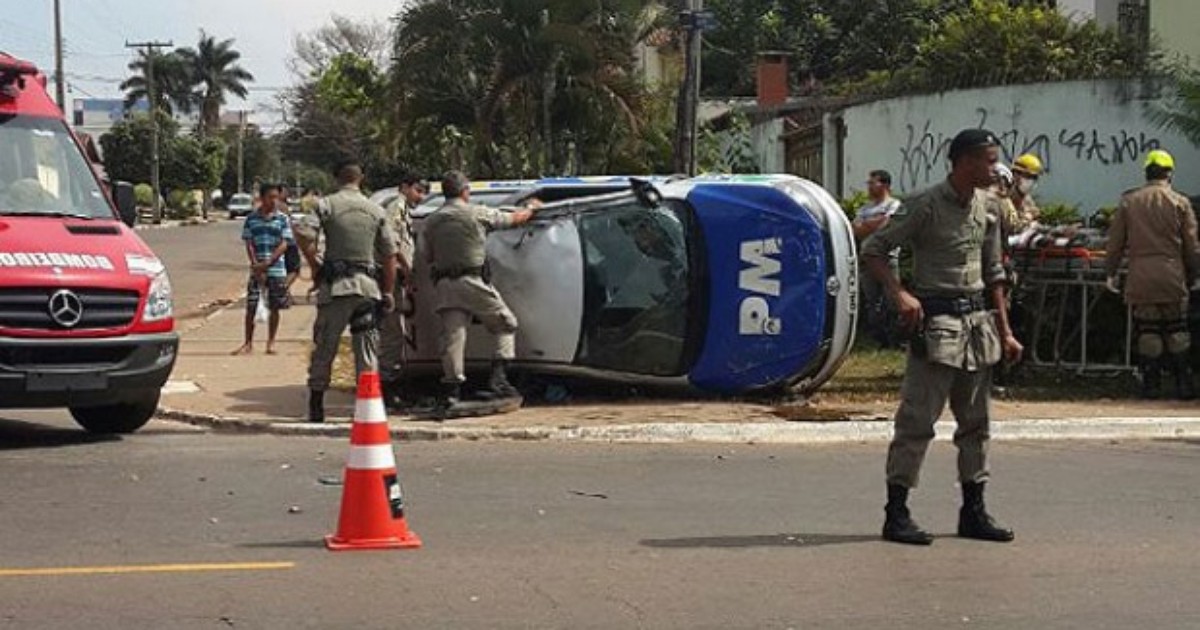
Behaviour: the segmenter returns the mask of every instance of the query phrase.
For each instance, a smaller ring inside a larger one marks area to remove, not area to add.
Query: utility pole
[[[65,101],[65,79],[63,65],[64,48],[63,43],[61,23],[61,13],[60,0],[54,0],[55,57],[55,72],[56,94],[57,101],[60,108],[64,113],[68,113]]]
[[[244,137],[246,126],[246,110],[239,110],[239,126],[237,142],[237,193],[245,192],[244,187]]]
[[[151,179],[153,206],[153,222],[157,224],[162,222],[162,208],[160,202],[160,165],[159,142],[159,127],[157,113],[157,99],[155,93],[154,66],[158,48],[168,48],[173,46],[173,42],[162,42],[153,41],[145,42],[125,43],[126,48],[135,48],[144,52],[146,61],[146,68],[147,96],[151,121],[152,139],[151,162]]]
[[[712,13],[703,9],[703,0],[689,0],[689,9],[680,13],[680,22],[686,35],[685,54],[685,73],[677,104],[677,117],[674,164],[676,171],[692,176],[696,174],[696,155],[698,110],[700,89],[701,35],[704,30],[709,30],[715,26]]]

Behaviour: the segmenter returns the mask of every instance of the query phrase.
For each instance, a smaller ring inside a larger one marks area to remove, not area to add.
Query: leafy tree
[[[197,87],[200,116],[199,135],[212,135],[219,127],[220,109],[229,94],[245,99],[247,92],[246,84],[253,81],[253,75],[237,64],[242,54],[233,48],[234,39],[227,39],[219,42],[202,31],[196,48],[182,48],[175,51],[190,69],[192,79]]]
[[[643,91],[634,69],[633,50],[638,37],[649,31],[643,27],[657,18],[656,3],[633,0],[601,0],[595,3],[552,0],[488,2],[483,0],[426,0],[411,6],[398,17],[392,81],[401,92],[399,116],[412,128],[416,121],[427,120],[416,127],[453,128],[469,135],[475,149],[474,170],[484,175],[534,174],[562,171],[570,145],[591,146],[618,121],[625,129],[637,129]],[[514,143],[528,149],[514,150]]]
[[[148,70],[153,69],[155,85],[155,98],[158,109],[167,112],[189,113],[194,110],[196,102],[190,68],[185,60],[175,52],[165,53],[140,51],[138,58],[128,64],[128,69],[135,74],[122,82],[119,87],[125,94],[125,108],[129,109],[138,101],[148,98]]]
[[[102,148],[105,170],[114,181],[147,182],[151,181],[152,131],[150,115],[139,113],[117,123],[99,139]],[[170,150],[170,141],[178,132],[179,124],[161,111],[158,112],[160,136],[160,157]]]
[[[1185,67],[1171,71],[1169,82],[1170,91],[1164,101],[1148,104],[1147,115],[1152,122],[1161,128],[1178,132],[1195,145],[1200,146],[1200,71]]]
[[[252,126],[247,128],[242,136],[243,187],[249,187],[256,181],[277,180],[281,178],[280,172],[281,166],[278,144],[265,137],[260,129]],[[242,191],[237,190],[238,178],[238,139],[239,129],[229,128],[222,131],[222,139],[227,149],[225,160],[225,167],[220,180],[220,187],[226,196]]]
[[[296,38],[293,57],[289,61],[290,70],[301,79],[307,81],[324,73],[337,56],[349,53],[370,61],[378,68],[385,68],[389,63],[392,50],[392,30],[383,24],[369,21],[359,21],[345,16],[334,14],[331,18],[331,22],[310,33],[302,34]]]

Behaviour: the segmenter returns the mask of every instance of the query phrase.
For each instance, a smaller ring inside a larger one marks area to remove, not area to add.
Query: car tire
[[[130,434],[143,426],[154,416],[159,400],[159,393],[157,390],[140,400],[99,406],[69,408],[70,412],[76,422],[88,432],[95,434]]]

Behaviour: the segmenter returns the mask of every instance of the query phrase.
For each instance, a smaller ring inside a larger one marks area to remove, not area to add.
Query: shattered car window
[[[686,209],[666,206],[648,208],[634,201],[602,212],[581,215],[579,223],[585,264],[583,333],[578,360],[581,365],[656,376],[676,376],[683,373],[688,331],[689,277],[688,236],[691,225]]]

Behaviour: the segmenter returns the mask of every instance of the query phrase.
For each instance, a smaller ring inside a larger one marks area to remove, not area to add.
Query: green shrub
[[[196,216],[200,213],[201,203],[190,190],[177,189],[171,191],[167,198],[167,206],[165,214],[167,219],[182,220],[189,219]]]
[[[1083,219],[1077,206],[1061,203],[1044,205],[1040,209],[1039,221],[1044,225],[1053,226],[1078,225],[1083,223]]]
[[[1115,205],[1098,209],[1090,218],[1090,227],[1107,230],[1111,225],[1113,216],[1116,211]]]
[[[135,185],[134,190],[135,202],[138,207],[151,207],[153,204],[153,188],[148,184],[143,183]]]
[[[870,203],[870,197],[866,191],[855,191],[850,197],[842,199],[840,203],[843,209],[850,220],[854,220],[859,210]]]

